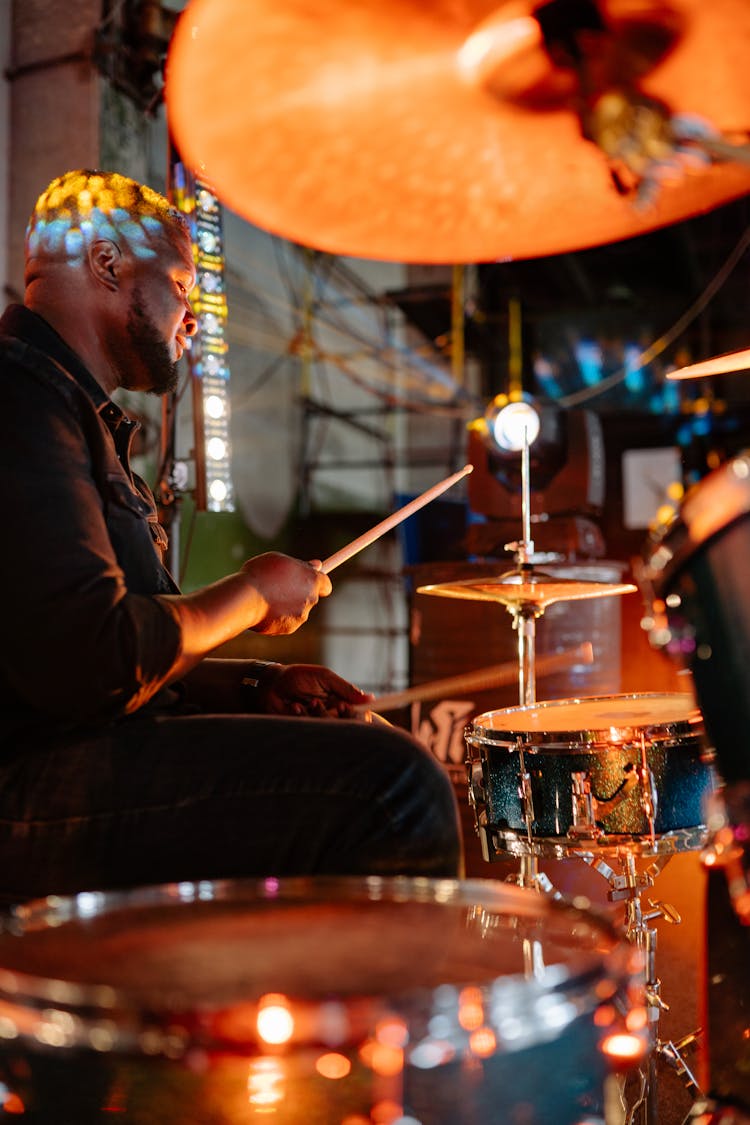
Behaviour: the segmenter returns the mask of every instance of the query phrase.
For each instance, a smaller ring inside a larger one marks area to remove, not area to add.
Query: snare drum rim
[[[643,738],[650,744],[701,743],[704,733],[702,718],[692,696],[687,693],[660,693],[654,692],[580,697],[544,701],[529,705],[522,705],[486,712],[476,717],[466,729],[466,740],[470,745],[522,747],[531,751],[542,747],[574,753],[581,747],[606,749],[616,745],[640,744]],[[584,704],[611,704],[615,702],[637,701],[643,703],[657,699],[671,699],[687,708],[695,718],[678,718],[661,722],[558,729],[521,729],[512,725],[513,716],[525,715],[531,712],[541,712],[553,715],[556,709]],[[497,716],[509,716],[507,725],[496,727],[487,722]]]

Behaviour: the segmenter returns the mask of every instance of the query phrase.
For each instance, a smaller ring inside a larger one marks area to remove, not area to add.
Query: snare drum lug
[[[640,785],[640,801],[642,810],[649,824],[649,832],[653,839],[655,832],[655,825],[658,808],[658,793],[653,772],[649,766],[644,764],[638,770]]]
[[[475,807],[482,806],[486,803],[486,794],[484,780],[483,765],[481,761],[468,762],[468,794],[470,804]]]
[[[523,770],[519,776],[519,781],[518,794],[522,808],[522,814],[527,827],[527,833],[531,839],[532,829],[535,819],[535,815],[531,776],[528,771]]]
[[[596,826],[596,800],[592,792],[590,780],[587,771],[573,771],[571,775],[572,783],[572,816],[573,822],[568,831],[569,837],[584,838],[596,838],[602,834],[601,829]]]

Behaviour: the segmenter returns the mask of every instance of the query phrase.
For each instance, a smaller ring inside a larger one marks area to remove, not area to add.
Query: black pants
[[[16,751],[0,765],[0,891],[5,902],[47,895],[179,881],[250,876],[328,874],[400,874],[451,877],[461,873],[462,856],[456,800],[446,773],[428,751],[406,733],[386,725],[351,721],[227,715],[136,717],[81,739]]]

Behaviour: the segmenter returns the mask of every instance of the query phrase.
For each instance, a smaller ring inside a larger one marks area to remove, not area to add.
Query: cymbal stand
[[[536,701],[535,664],[536,619],[544,612],[543,608],[535,603],[521,603],[506,606],[513,618],[513,626],[517,633],[517,643],[519,674],[519,703],[523,706],[533,705]],[[515,565],[520,575],[532,570],[530,559],[534,551],[534,543],[531,537],[530,486],[530,461],[528,431],[524,427],[521,468],[522,490],[522,539],[506,544],[504,549],[513,551]],[[547,875],[539,870],[539,861],[530,846],[529,853],[521,856],[518,874],[512,878],[517,885],[551,893],[555,890]],[[523,748],[519,746],[520,778],[520,795],[523,805],[528,841],[531,846],[534,815],[531,779],[525,765]]]
[[[600,873],[611,884],[607,898],[613,902],[625,902],[626,938],[640,950],[643,960],[649,1049],[644,1067],[640,1073],[640,1088],[634,1103],[626,1109],[624,1125],[658,1125],[657,1080],[656,1063],[661,1058],[684,1078],[687,1088],[700,1095],[699,1085],[682,1052],[696,1043],[700,1031],[689,1034],[677,1042],[660,1040],[658,1034],[660,1012],[669,1010],[669,1006],[661,995],[661,983],[656,973],[657,929],[651,924],[661,918],[671,924],[679,924],[682,918],[671,904],[648,898],[649,909],[644,912],[641,901],[642,892],[653,885],[655,877],[663,868],[670,857],[663,856],[644,871],[638,872],[633,852],[626,850],[618,855],[621,866],[620,874],[589,851],[578,856]]]
[[[540,616],[544,609],[534,604],[516,604],[507,607],[513,618],[513,624],[518,636],[519,688],[519,704],[530,705],[536,702],[535,673],[535,649],[536,617]],[[524,427],[521,465],[522,491],[522,539],[505,544],[505,550],[513,551],[515,565],[520,575],[532,570],[530,559],[534,551],[534,543],[531,537],[530,487],[530,462],[528,432]]]

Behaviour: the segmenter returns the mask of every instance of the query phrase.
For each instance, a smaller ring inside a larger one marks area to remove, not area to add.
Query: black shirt
[[[16,304],[0,319],[0,516],[6,532],[0,551],[0,594],[5,600],[0,651],[0,745],[6,745],[22,732],[44,738],[130,715],[149,701],[169,703],[171,692],[158,694],[170,678],[181,648],[181,629],[168,604],[155,595],[179,592],[161,559],[166,538],[158,524],[155,503],[149,488],[130,469],[129,450],[136,426],[108,397],[81,361],[42,317]]]

